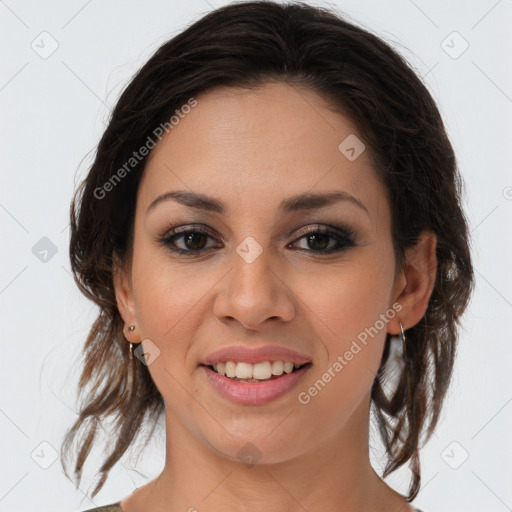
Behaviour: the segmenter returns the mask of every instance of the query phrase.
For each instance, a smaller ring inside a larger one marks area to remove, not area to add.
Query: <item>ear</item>
[[[122,263],[116,254],[113,259],[113,281],[117,305],[119,311],[125,323],[129,325],[136,324],[136,313],[135,302],[133,297],[132,288],[131,272],[129,267],[129,263]]]
[[[436,249],[437,241],[436,235],[430,231],[422,231],[417,243],[412,247],[406,250],[405,255],[406,260],[405,268],[400,271],[395,281],[394,299],[393,303],[397,302],[403,307],[400,311],[388,324],[388,331],[392,334],[400,334],[400,321],[405,330],[417,324],[423,317],[427,309],[429,300],[435,284],[437,265]]]

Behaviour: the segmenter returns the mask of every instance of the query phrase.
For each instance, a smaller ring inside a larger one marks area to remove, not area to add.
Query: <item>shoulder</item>
[[[116,502],[111,504],[102,506],[95,508],[85,510],[82,512],[123,512],[119,505],[120,502]]]

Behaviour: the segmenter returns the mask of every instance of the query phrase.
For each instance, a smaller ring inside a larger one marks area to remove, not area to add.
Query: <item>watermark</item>
[[[58,452],[51,444],[46,441],[42,441],[44,442],[39,443],[35,449],[31,453],[31,458],[43,469],[48,469],[58,458]]]
[[[31,43],[31,47],[39,56],[41,58],[45,60],[47,59],[58,49],[59,45],[58,41],[49,33],[46,31],[42,31]]]
[[[469,44],[460,33],[456,31],[452,31],[441,43],[441,47],[449,57],[453,59],[457,59],[469,48]]]
[[[144,365],[148,366],[154,362],[160,355],[161,352],[157,345],[148,338],[146,338],[141,342],[133,352],[133,353]]]
[[[366,147],[364,143],[354,134],[349,134],[338,146],[338,150],[350,161],[354,161],[364,152]]]
[[[113,190],[114,187],[143,160],[156,145],[157,143],[151,135],[147,137],[146,141],[138,150],[133,152],[131,157],[100,187],[96,188],[93,193],[96,199],[100,200],[106,197],[107,193]],[[165,133],[169,133],[173,128],[179,124],[180,120],[184,118],[198,102],[193,96],[187,102],[178,109],[175,110],[175,115],[172,115],[169,120],[161,124],[153,130],[152,135],[160,141]]]
[[[297,396],[299,403],[306,405],[335,377],[341,372],[357,354],[361,352],[362,348],[368,344],[368,336],[372,339],[386,326],[388,322],[396,316],[396,313],[402,311],[402,305],[396,301],[385,313],[382,313],[372,326],[366,328],[357,335],[357,340],[353,340],[349,349],[345,351],[343,355],[338,355],[336,360],[321,376],[317,381],[305,391],[301,391]]]
[[[252,467],[261,459],[262,455],[259,449],[251,442],[247,442],[237,453],[237,457],[242,463],[248,467]]]
[[[441,457],[448,466],[455,470],[459,468],[469,457],[469,452],[457,441],[452,441],[441,453]]]
[[[247,263],[252,263],[263,251],[263,249],[259,243],[252,237],[247,237],[237,246],[236,251]]]
[[[32,252],[42,263],[46,263],[52,259],[58,251],[57,247],[48,237],[44,236],[32,247]]]

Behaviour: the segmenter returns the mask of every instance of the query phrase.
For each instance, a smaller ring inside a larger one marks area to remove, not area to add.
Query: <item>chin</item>
[[[209,444],[217,453],[225,458],[242,464],[251,467],[255,465],[274,464],[284,463],[300,455],[297,448],[303,444],[297,442],[296,436],[289,435],[287,439],[273,438],[269,437],[267,432],[271,432],[275,425],[275,421],[273,427],[259,435],[255,434],[253,425],[252,430],[248,429],[246,434],[241,433],[232,437],[229,436],[222,440],[210,440]]]

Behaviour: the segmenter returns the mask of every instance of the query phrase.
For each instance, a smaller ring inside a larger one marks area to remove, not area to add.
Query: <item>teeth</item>
[[[252,373],[250,369],[251,377],[255,379],[262,380],[269,379],[272,375],[272,367],[270,362],[262,362],[252,365],[252,371]]]
[[[253,365],[248,363],[242,362],[238,362],[236,365],[235,376],[240,379],[248,379],[252,378],[253,370]]]
[[[225,368],[226,376],[232,378],[236,376],[236,368],[237,364],[236,363],[232,361],[228,361],[227,363],[226,361]]]
[[[228,361],[226,362],[220,362],[213,365],[214,370],[221,375],[225,375],[230,378],[245,379],[243,380],[250,379],[265,380],[270,379],[272,375],[280,376],[284,373],[291,373],[294,368],[298,368],[301,366],[288,361],[267,361],[254,364],[243,362]]]
[[[272,362],[272,374],[277,376],[282,374],[284,370],[284,365],[283,361],[276,361]]]
[[[289,373],[291,373],[292,372],[294,368],[294,364],[291,362],[284,362],[284,372]]]

